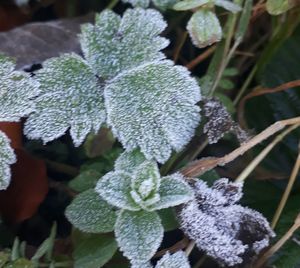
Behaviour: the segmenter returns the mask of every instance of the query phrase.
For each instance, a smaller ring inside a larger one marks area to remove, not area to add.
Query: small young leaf
[[[71,135],[73,139],[75,146],[79,146],[90,131],[98,131],[105,118],[105,112],[102,89],[98,85],[98,80],[88,65],[81,57],[74,54],[66,54],[58,58],[53,58],[46,61],[43,65],[43,69],[37,73],[36,78],[41,84],[40,88],[41,94],[36,100],[36,109],[30,116],[26,123],[24,132],[29,138],[36,139],[41,138],[45,143],[53,140],[61,136],[70,128]]]
[[[159,261],[158,261],[155,267],[156,268],[189,268],[191,267],[189,263],[188,259],[186,255],[183,251],[179,251],[171,255],[170,254],[168,251]]]
[[[93,190],[88,190],[78,195],[77,195],[70,205],[67,208],[65,214],[68,219],[74,226],[82,231],[92,233],[102,233],[109,232],[113,231],[116,218],[116,213],[113,208],[105,201]]]
[[[19,121],[21,117],[26,116],[34,110],[34,106],[33,99],[39,92],[39,86],[38,82],[32,79],[27,73],[19,71],[14,71],[15,64],[10,58],[0,55],[0,121],[8,121],[12,122]]]
[[[169,61],[158,61],[149,63],[127,72],[122,73],[109,82],[105,90],[105,100],[108,116],[107,120],[114,134],[121,142],[126,149],[131,150],[140,147],[142,153],[150,160],[153,158],[159,162],[164,163],[170,157],[172,149],[179,151],[187,144],[193,135],[200,118],[199,113],[199,107],[195,105],[200,99],[200,90],[196,80],[190,77],[188,71],[184,67],[178,66],[173,66],[173,63]]]
[[[115,170],[117,171],[121,171],[126,172],[132,174],[135,169],[146,160],[145,156],[137,149],[134,150],[130,152],[128,152],[126,151],[119,156],[115,163]]]
[[[8,186],[10,182],[11,176],[10,169],[9,165],[15,163],[16,159],[14,152],[10,145],[10,141],[4,133],[0,131],[0,190],[5,190]]]
[[[241,11],[241,7],[239,5],[227,0],[214,0],[215,5],[218,6],[219,6],[233,13],[237,13],[237,12]]]
[[[208,10],[201,9],[194,13],[188,23],[187,28],[193,43],[197,47],[202,48],[208,46],[212,44],[220,41],[222,37],[222,29],[219,21],[216,15],[212,12]]]
[[[191,200],[193,197],[193,192],[189,185],[185,182],[183,177],[181,174],[177,173],[167,177],[163,177],[161,181],[161,184],[158,192],[160,196],[160,200],[156,203],[153,205],[153,209],[156,210],[176,206]]]
[[[147,8],[149,6],[150,0],[122,0],[122,2],[126,3],[130,3],[132,6],[137,7]]]
[[[99,178],[102,174],[96,170],[90,169],[91,170],[86,170],[82,172],[72,180],[69,182],[69,186],[74,190],[78,192],[82,192],[95,187],[96,184]]]
[[[132,198],[130,193],[131,189],[131,178],[130,174],[119,171],[114,172],[109,172],[99,180],[95,189],[103,199],[107,201],[110,204],[119,208],[131,210],[136,211],[140,210],[140,207],[136,204]]]
[[[129,70],[147,62],[165,58],[164,54],[159,51],[163,49],[170,43],[166,39],[158,36],[165,28],[166,24],[162,16],[159,12],[150,9],[144,10],[140,8],[134,9],[127,9],[122,18],[111,11],[105,11],[96,16],[96,21],[95,25],[87,24],[82,27],[82,33],[80,37],[81,46],[85,57],[89,63],[94,69],[99,77],[103,79],[111,78],[118,74],[122,71]]]
[[[266,4],[266,8],[268,12],[272,15],[279,15],[287,11],[292,8],[299,3],[296,3],[299,1],[283,0],[268,0]]]
[[[96,235],[92,236],[82,240],[75,248],[73,255],[74,261],[74,268],[100,268],[111,259],[117,250],[117,244],[114,238]]]
[[[126,210],[119,213],[117,221],[115,227],[115,231],[116,239],[120,248],[123,253],[132,263],[141,264],[147,262],[154,255],[161,243],[163,236],[163,228],[159,217],[156,212],[137,211],[139,212],[127,211]]]
[[[203,5],[207,4],[211,2],[211,0],[183,0],[185,1],[181,1],[174,5],[173,9],[180,11],[190,10],[196,8],[197,8]]]

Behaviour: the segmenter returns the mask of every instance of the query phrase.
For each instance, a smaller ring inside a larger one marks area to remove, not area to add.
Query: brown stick
[[[196,67],[196,66],[207,58],[215,51],[216,47],[215,45],[213,46],[212,46],[205,51],[194,59],[187,64],[186,67],[190,70],[191,70]]]
[[[282,129],[287,126],[296,124],[300,124],[300,117],[297,117],[289,119],[276,122],[254,137],[230,153],[222,157],[218,158],[214,157],[201,159],[197,161],[193,162],[189,165],[181,170],[181,173],[188,177],[193,177],[198,176],[218,166],[222,166],[232,161],[253,147]]]

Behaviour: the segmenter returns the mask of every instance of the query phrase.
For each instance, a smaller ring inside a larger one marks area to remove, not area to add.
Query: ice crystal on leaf
[[[161,222],[160,218],[156,212],[138,211],[137,212],[124,210],[119,213],[117,221],[115,227],[115,231],[116,239],[120,248],[124,255],[136,265],[144,263],[151,259],[159,247],[162,240],[164,231]]]
[[[13,60],[9,58],[4,56],[0,56],[0,121],[19,121],[21,117],[26,116],[34,110],[34,106],[33,99],[38,93],[39,89],[39,85],[37,81],[33,80],[27,73],[20,71],[14,71],[15,65]]]
[[[89,24],[83,25],[80,40],[83,52],[86,59],[96,72],[102,79],[112,78],[121,72],[137,67],[147,62],[165,58],[165,56],[160,50],[164,49],[170,42],[159,35],[167,26],[162,16],[159,12],[150,9],[144,10],[140,8],[126,10],[122,18],[118,15],[111,11],[105,11],[96,16],[96,20],[95,25]]]
[[[153,4],[157,7],[163,10],[173,7],[179,0],[152,0]],[[149,6],[150,2],[150,0],[121,0],[125,3],[130,3],[132,6],[137,7],[141,7],[146,8]]]
[[[105,201],[93,190],[88,190],[83,192],[76,196],[72,203],[67,207],[65,214],[69,221],[77,228],[82,231],[90,233],[104,233],[113,231],[116,218],[116,212],[114,211],[112,206]]]
[[[125,3],[129,3],[133,6],[136,7],[140,7],[147,8],[149,6],[150,2],[150,0],[121,0]]]
[[[268,246],[270,238],[274,236],[274,234],[265,218],[259,213],[251,209],[235,204],[242,197],[241,184],[232,183],[225,179],[220,179],[210,189],[204,181],[197,181],[194,186],[195,194],[195,200],[185,204],[179,214],[180,221],[182,230],[186,233],[187,236],[196,241],[198,248],[215,259],[221,264],[231,266],[239,264],[245,261],[249,262],[263,249]]]
[[[97,78],[87,63],[81,57],[74,54],[66,54],[58,58],[53,58],[48,60],[43,64],[43,68],[37,73],[36,78],[40,83],[40,95],[37,97],[35,111],[30,116],[25,125],[25,134],[30,138],[36,139],[41,138],[45,143],[61,136],[70,128],[70,132],[75,145],[78,146],[82,143],[86,136],[91,131],[97,132],[105,118],[105,111],[103,99],[103,90],[99,87]]]
[[[184,67],[178,66],[174,66],[171,61],[164,60],[148,63],[126,72],[122,73],[109,82],[105,90],[105,101],[107,109],[107,122],[112,128],[113,133],[121,142],[127,150],[132,150],[139,147],[147,159],[154,159],[163,164],[170,156],[173,148],[177,151],[181,150],[192,137],[200,119],[199,114],[199,107],[195,105],[200,99],[200,91],[196,81],[190,77],[189,72]]]
[[[179,251],[171,255],[167,252],[158,262],[155,267],[156,268],[190,268],[190,267],[187,256],[186,255],[183,251]]]
[[[13,150],[10,146],[10,141],[4,133],[0,131],[0,190],[3,190],[7,188],[10,182],[11,176],[10,169],[9,165],[13,164],[16,160],[16,158]]]
[[[117,170],[108,173],[99,180],[96,187],[96,190],[104,200],[116,207],[133,211],[144,210],[152,211],[174,206],[184,203],[192,199],[193,194],[189,185],[184,181],[183,176],[177,173],[161,178],[159,172],[157,164],[155,162],[146,160],[135,168],[131,173],[121,170]],[[122,155],[119,157],[124,160],[125,157],[133,159],[135,156],[137,160],[140,156],[134,151],[130,157],[128,152],[126,156]],[[115,162],[120,163],[120,159]]]
[[[125,151],[125,152],[121,154],[115,162],[114,166],[116,171],[121,171],[129,173],[133,173],[134,170],[147,159],[145,157],[138,149],[133,150],[135,151],[129,152]]]

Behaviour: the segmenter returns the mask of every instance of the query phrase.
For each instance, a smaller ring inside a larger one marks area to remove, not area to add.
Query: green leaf
[[[3,268],[5,264],[9,261],[10,257],[9,253],[7,252],[2,252],[1,250],[0,255],[0,268]]]
[[[116,239],[121,250],[126,257],[133,263],[139,264],[140,263],[144,263],[151,259],[151,258],[155,253],[160,245],[163,237],[163,227],[160,219],[156,212],[152,212],[140,211],[136,212],[123,210],[119,213],[115,227],[115,231]]]
[[[152,196],[156,194],[160,186],[160,175],[158,167],[156,163],[157,162],[150,161],[146,161],[138,167],[135,172],[131,183],[131,187],[134,192],[143,200],[151,198]]]
[[[5,190],[9,185],[11,178],[10,165],[14,163],[15,163],[16,159],[14,152],[10,145],[10,141],[4,133],[0,131],[0,190]]]
[[[297,5],[297,1],[289,0],[267,0],[266,7],[267,11],[272,15],[279,15],[286,12],[287,11]]]
[[[101,176],[102,174],[96,170],[90,169],[91,170],[86,170],[82,172],[72,180],[70,181],[69,186],[74,190],[78,192],[82,192],[95,187],[97,182]]]
[[[0,55],[0,121],[19,121],[21,117],[27,116],[29,114],[34,110],[34,106],[33,99],[38,94],[39,90],[39,86],[38,82],[32,79],[29,74],[21,71],[14,71],[15,65],[13,60],[7,57]]]
[[[80,36],[80,40],[83,52],[86,59],[100,77],[104,79],[111,78],[123,71],[137,67],[147,62],[165,58],[164,54],[159,51],[163,49],[170,43],[166,39],[158,36],[167,26],[162,16],[159,12],[150,9],[144,10],[140,8],[135,9],[127,9],[122,18],[111,11],[105,11],[96,16],[96,21],[95,25],[87,24],[82,27],[82,33]]]
[[[170,254],[168,251],[158,262],[155,268],[189,268],[191,267],[188,260],[187,256],[183,251],[179,251],[171,255]]]
[[[75,146],[79,146],[84,140],[87,134],[92,131],[97,132],[105,119],[105,110],[103,100],[103,91],[99,85],[99,81],[91,69],[81,57],[74,54],[66,54],[58,58],[53,58],[48,60],[43,64],[43,68],[37,73],[36,78],[40,83],[40,94],[36,101],[36,107],[34,113],[32,113],[26,123],[24,132],[29,138],[36,139],[41,138],[45,143],[53,140],[61,136],[70,128],[70,133],[74,142]]]
[[[110,172],[105,175],[99,180],[95,189],[98,194],[105,200],[110,204],[119,208],[126,209],[134,211],[140,210],[140,208],[133,200],[130,193],[131,189],[131,178],[130,174],[119,171],[114,172]]]
[[[147,8],[149,6],[150,0],[122,0],[122,2],[126,3],[130,3],[132,6],[137,7]]]
[[[130,152],[123,152],[116,161],[115,164],[115,170],[117,171],[121,171],[126,172],[132,174],[137,167],[143,163],[146,159],[144,155],[137,149],[134,150]]]
[[[195,79],[191,78],[186,68],[179,66],[173,66],[172,61],[160,61],[146,64],[130,71],[122,73],[114,79],[110,81],[105,90],[105,101],[107,109],[108,123],[112,128],[113,133],[127,150],[132,150],[140,146],[141,151],[149,160],[154,159],[163,164],[170,157],[172,149],[179,151],[188,143],[194,134],[194,130],[200,121],[199,107],[195,105],[200,99],[200,90]]]
[[[222,29],[219,21],[215,13],[205,9],[201,9],[194,13],[188,23],[187,28],[188,31],[193,43],[197,47],[202,48],[208,46],[212,44],[220,41],[222,37]]]
[[[173,208],[169,208],[165,209],[159,210],[157,212],[159,215],[161,219],[163,227],[165,232],[171,231],[177,229],[179,226],[177,219],[176,213],[175,212]]]
[[[178,11],[182,11],[189,10],[200,7],[211,2],[211,0],[183,0],[185,1],[181,1],[174,5],[173,8],[174,9]]]
[[[33,262],[32,262],[29,260],[23,258],[19,258],[21,259],[16,260],[13,262],[5,266],[5,268],[34,268],[36,267]]]
[[[82,231],[92,233],[102,233],[109,232],[113,231],[116,218],[116,213],[113,208],[105,201],[93,190],[88,190],[78,195],[77,195],[70,205],[67,208],[65,214],[68,219],[74,226]]]
[[[157,210],[176,206],[189,201],[193,198],[193,192],[189,185],[184,181],[184,177],[179,173],[175,173],[175,174],[165,177],[164,176],[161,180],[161,184],[158,192],[160,197],[160,200],[153,205],[152,208],[153,210]]]
[[[230,1],[224,0],[214,0],[215,5],[223,8],[233,13],[236,13],[242,10],[240,6],[239,5],[234,3]]]
[[[175,4],[179,2],[179,0],[152,0],[153,4],[160,9],[164,11],[165,10],[169,8],[172,8]]]
[[[117,249],[117,244],[114,238],[96,235],[90,237],[82,240],[76,247],[73,253],[74,263],[74,268],[100,268],[105,264],[112,258],[115,253]]]

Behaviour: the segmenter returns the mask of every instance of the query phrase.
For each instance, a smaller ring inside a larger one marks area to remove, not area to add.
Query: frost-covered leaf
[[[100,77],[104,79],[111,78],[118,74],[122,71],[129,70],[147,62],[165,58],[164,54],[159,51],[163,49],[170,43],[164,38],[158,36],[165,29],[166,24],[162,16],[159,12],[150,9],[144,10],[140,8],[135,9],[127,9],[122,18],[111,11],[105,11],[97,15],[95,25],[87,24],[82,27],[82,33],[80,37],[81,46],[85,57]]]
[[[88,190],[84,192],[77,195],[70,205],[67,208],[65,214],[69,221],[77,228],[82,231],[92,233],[102,233],[109,232],[113,231],[115,222],[117,217],[114,208],[105,201],[93,190]]]
[[[146,161],[137,167],[133,176],[131,183],[131,187],[132,189],[131,194],[133,198],[138,204],[146,200],[152,202],[150,201],[157,202],[158,198],[157,192],[160,186],[160,182],[161,180],[159,171],[158,167],[156,163],[151,161]]]
[[[140,210],[140,207],[135,203],[130,194],[131,190],[131,178],[130,174],[120,171],[116,171],[114,172],[109,172],[98,181],[96,188],[96,192],[98,192],[100,196],[110,204],[119,208],[126,209],[134,211]]]
[[[133,6],[136,7],[140,7],[147,8],[149,6],[150,0],[123,0],[121,1],[125,3],[129,3]]]
[[[191,200],[193,197],[193,192],[190,186],[185,182],[183,176],[179,173],[177,173],[166,177],[162,177],[160,187],[158,193],[160,197],[160,200],[153,205],[153,209],[156,210],[171,207],[177,206],[181,204]]]
[[[39,90],[39,84],[34,80],[28,74],[24,72],[14,70],[15,64],[13,60],[7,57],[0,55],[0,121],[19,121],[21,117],[26,116],[34,110],[33,98],[38,94]]]
[[[182,229],[187,236],[195,241],[199,249],[204,251],[222,265],[232,266],[243,263],[250,263],[269,243],[274,234],[269,225],[268,221],[259,213],[251,209],[235,204],[242,197],[241,187],[243,185],[230,182],[225,178],[215,182],[210,189],[204,181],[197,181],[194,186],[195,194],[196,199],[188,203],[183,206],[179,214],[179,220]]]
[[[178,4],[179,0],[152,0],[153,4],[157,7],[162,10],[167,10],[165,9],[172,8],[177,2]]]
[[[93,235],[93,236],[83,239],[76,246],[73,253],[74,263],[74,268],[100,268],[111,259],[117,250],[117,244],[114,238],[101,236],[97,235]]]
[[[121,250],[126,257],[134,263],[138,264],[147,262],[154,255],[161,243],[163,236],[163,228],[159,217],[156,212],[137,211],[139,212],[127,211],[126,210],[119,213],[117,221],[115,227],[115,231],[116,239]]]
[[[122,73],[109,82],[105,90],[105,101],[107,109],[108,123],[112,128],[113,133],[121,142],[126,149],[131,150],[140,147],[142,153],[149,159],[154,159],[163,164],[170,157],[172,149],[179,151],[187,144],[192,137],[200,119],[199,112],[199,107],[195,105],[200,99],[200,90],[195,79],[191,78],[186,68],[179,66],[173,66],[172,61],[159,61],[146,64],[127,72]]]
[[[145,156],[137,149],[134,150],[130,152],[128,152],[126,151],[119,156],[115,163],[115,170],[117,171],[121,171],[126,172],[132,174],[135,169],[146,160]]]
[[[188,31],[194,45],[200,48],[208,46],[212,44],[220,41],[222,37],[222,29],[219,21],[215,13],[205,9],[201,9],[194,13],[188,23],[187,28]]]
[[[214,0],[215,5],[219,6],[233,13],[237,13],[237,12],[241,11],[241,7],[237,4],[233,3],[232,1],[224,0]]]
[[[13,164],[16,160],[16,158],[13,150],[10,145],[10,141],[4,133],[0,131],[0,190],[3,190],[7,188],[10,182],[11,176],[10,168],[9,165]]]
[[[176,4],[175,4],[173,8],[176,10],[181,11],[189,10],[200,7],[201,6],[207,4],[211,2],[211,0],[183,0],[185,1],[181,1]]]
[[[70,128],[70,132],[75,145],[78,146],[83,142],[87,134],[92,131],[97,132],[105,118],[105,110],[103,100],[103,93],[101,88],[98,84],[98,80],[91,69],[82,58],[74,54],[66,54],[58,58],[53,58],[46,61],[43,66],[43,69],[37,73],[36,78],[41,84],[40,89],[41,93],[35,102],[36,104],[35,112],[31,114],[25,125],[25,133],[29,138],[36,139],[41,138],[45,143],[53,140],[61,136]]]
[[[179,251],[171,255],[170,254],[168,251],[160,260],[159,260],[155,267],[156,268],[189,268],[191,267],[189,263],[188,259],[186,255],[183,251]]]

